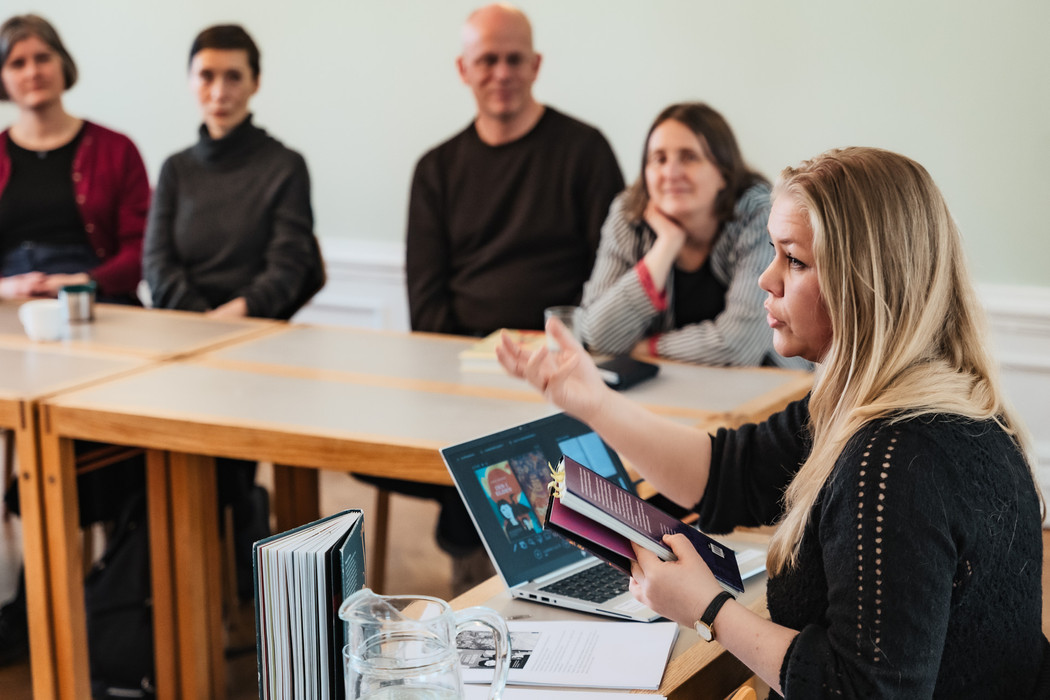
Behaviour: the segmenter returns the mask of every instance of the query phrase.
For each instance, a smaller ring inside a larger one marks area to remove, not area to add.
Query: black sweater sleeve
[[[703,499],[695,506],[701,528],[712,533],[726,533],[739,526],[772,525],[783,513],[783,493],[807,455],[811,445],[808,430],[808,397],[791,404],[762,423],[744,425],[737,429],[720,429],[712,438],[711,468]]]
[[[177,251],[175,239],[175,220],[179,195],[176,165],[170,157],[162,166],[149,215],[144,243],[143,264],[143,273],[152,294],[153,305],[159,308],[175,308],[185,310],[203,312],[212,308],[208,301],[190,281],[188,272]]]

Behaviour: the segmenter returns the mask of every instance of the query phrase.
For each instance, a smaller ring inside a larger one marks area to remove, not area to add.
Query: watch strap
[[[700,618],[699,623],[704,625],[711,633],[710,641],[714,639],[713,623],[718,613],[724,604],[729,600],[735,600],[735,596],[726,591],[721,591],[709,604]]]

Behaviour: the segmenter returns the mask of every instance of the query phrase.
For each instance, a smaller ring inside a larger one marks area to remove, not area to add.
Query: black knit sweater
[[[170,157],[163,165],[150,212],[144,247],[144,272],[157,307],[206,312],[237,297],[245,297],[250,316],[287,319],[304,301],[303,296],[320,272],[310,199],[310,184],[305,159],[251,123],[250,116],[223,139],[212,139],[202,125],[199,143]]]
[[[1042,536],[1038,498],[1029,468],[1012,439],[992,421],[976,422],[955,416],[939,415],[893,423],[881,420],[868,425],[848,442],[816,504],[802,541],[797,566],[770,578],[766,591],[770,615],[775,622],[800,631],[784,658],[780,679],[786,698],[1030,698],[1042,657],[1041,606]],[[713,439],[712,471],[705,495],[697,507],[703,528],[720,533],[735,526],[771,523],[782,513],[780,496],[811,447],[807,433],[808,403],[802,400],[761,424],[718,433]]]

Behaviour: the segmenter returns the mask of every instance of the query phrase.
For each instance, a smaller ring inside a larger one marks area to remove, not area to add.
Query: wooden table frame
[[[147,479],[154,596],[158,697],[221,697],[226,693],[222,641],[217,510],[209,505],[215,503],[214,457],[230,457],[296,466],[277,469],[274,479],[283,485],[275,500],[275,511],[286,523],[307,521],[317,511],[317,469],[358,472],[438,484],[451,483],[437,449],[446,444],[423,440],[392,440],[380,435],[335,436],[270,425],[235,424],[78,406],[68,392],[43,403],[35,427],[42,475],[41,500],[47,519],[50,594],[54,651],[55,687],[34,696],[78,699],[89,695],[80,553],[76,536],[77,511],[72,445],[76,438],[147,448]],[[712,427],[758,419],[806,393],[812,376],[797,373],[787,382],[726,412],[687,410],[689,421]],[[312,373],[301,368],[270,369],[253,366],[251,372],[274,371],[277,375],[361,388],[381,386],[384,378],[365,378],[336,373]],[[394,390],[446,396],[446,386],[393,379]],[[185,358],[164,364],[232,371],[226,360]],[[487,390],[469,389],[455,393],[457,399],[483,402],[498,400]],[[548,409],[534,397],[510,396],[504,400],[537,413]]]
[[[68,356],[71,362],[91,361],[91,357],[126,366],[122,369],[88,371],[43,382],[39,389],[4,390],[0,398],[0,427],[13,430],[17,455],[33,693],[35,699],[91,697],[87,678],[86,633],[82,588],[71,592],[64,579],[70,576],[80,581],[82,570],[74,470],[43,470],[45,455],[40,439],[40,402],[53,395],[132,373],[142,368],[215,349],[227,344],[277,331],[285,324],[265,320],[208,321],[198,314],[150,310],[104,304],[97,305],[97,323],[70,326],[68,337],[53,343],[37,343],[27,339],[16,316],[20,301],[1,301],[0,306],[0,347],[4,353],[34,353],[53,359]],[[49,462],[73,461],[71,443],[58,446],[49,443]],[[172,330],[166,336],[158,332],[166,325]],[[46,517],[55,512],[66,514],[57,519]],[[60,455],[53,450],[69,450]]]
[[[353,471],[440,484],[452,484],[435,445],[397,445],[277,432],[272,429],[203,425],[144,417],[130,417],[47,404],[43,406],[39,432],[48,512],[65,514],[53,518],[54,540],[60,544],[75,543],[77,518],[72,446],[76,438],[147,448],[147,481],[155,614],[154,637],[158,698],[224,697],[225,692],[217,510],[208,504],[216,503],[213,459],[197,454],[203,447],[218,456],[291,464],[280,476],[300,491],[297,501],[279,506],[292,519],[307,517],[308,510],[317,508],[316,469]],[[79,547],[73,545],[51,552],[52,612],[64,632],[55,642],[61,682],[56,697],[73,699],[89,696],[82,583]]]

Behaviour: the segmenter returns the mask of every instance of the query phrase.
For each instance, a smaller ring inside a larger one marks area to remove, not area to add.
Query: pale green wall
[[[544,63],[535,90],[539,98],[600,127],[613,144],[628,180],[635,176],[643,135],[652,117],[667,103],[688,99],[706,100],[728,116],[749,159],[772,178],[780,168],[831,147],[855,144],[883,146],[910,154],[928,167],[942,187],[963,230],[978,280],[985,282],[1050,286],[1050,232],[1043,215],[1050,188],[1050,2],[1039,0],[997,2],[896,0],[863,3],[847,0],[521,0],[530,15]],[[186,50],[196,30],[218,21],[241,21],[263,48],[263,84],[254,106],[257,122],[306,156],[312,172],[319,235],[400,241],[403,235],[408,184],[414,162],[424,150],[462,128],[473,115],[472,100],[454,72],[459,24],[476,2],[420,0],[358,2],[345,0],[195,0],[163,3],[152,0],[49,0],[33,5],[17,0],[4,3],[4,14],[34,10],[54,21],[80,65],[83,81],[68,94],[67,108],[128,133],[139,144],[153,178],[165,156],[195,139],[197,110],[186,88]],[[11,107],[0,105],[0,122],[10,122]]]

